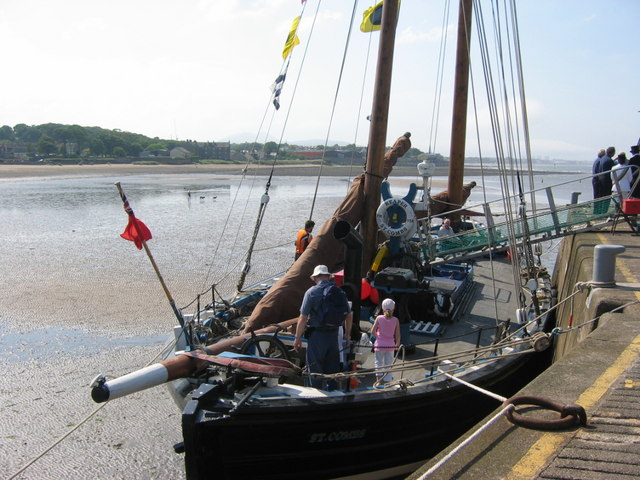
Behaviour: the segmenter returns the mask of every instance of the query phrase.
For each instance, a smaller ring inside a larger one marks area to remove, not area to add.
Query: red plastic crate
[[[640,199],[623,199],[622,206],[622,210],[624,214],[640,214]]]

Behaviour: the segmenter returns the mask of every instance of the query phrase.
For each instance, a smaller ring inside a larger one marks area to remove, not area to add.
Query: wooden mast
[[[383,6],[381,33],[378,50],[377,65],[369,135],[364,187],[365,194],[364,211],[360,229],[364,242],[362,267],[366,272],[371,266],[377,247],[377,234],[376,211],[380,203],[380,187],[382,180],[388,120],[393,59],[399,0],[385,0]]]
[[[458,30],[455,76],[453,109],[450,152],[450,159],[448,185],[448,194],[452,209],[462,208],[462,190],[464,171],[466,128],[469,74],[470,42],[470,34],[472,22],[472,12],[473,0],[460,0],[459,5]],[[458,224],[460,220],[460,215],[452,215],[452,223]]]

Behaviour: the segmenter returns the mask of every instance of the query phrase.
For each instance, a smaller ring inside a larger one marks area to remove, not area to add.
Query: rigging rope
[[[445,57],[447,41],[447,26],[449,22],[450,6],[450,0],[447,0],[444,7],[441,28],[442,33],[440,43],[438,63],[436,77],[436,86],[433,103],[431,121],[431,127],[429,136],[428,153],[436,152],[437,132],[439,117],[440,107],[442,95]]]
[[[355,127],[353,143],[353,148],[351,157],[349,173],[346,186],[347,192],[350,187],[353,174],[354,162],[359,130],[359,123],[362,112],[362,108],[364,101],[365,88],[368,70],[369,60],[370,58],[373,35],[368,36],[367,50],[365,63],[360,91],[360,97],[358,105],[358,110],[355,119]],[[372,7],[376,3],[372,2]]]
[[[502,92],[502,109],[500,109],[489,58],[488,37],[484,27],[482,8],[479,3],[475,3],[480,45],[481,56],[485,74],[485,84],[489,105],[490,115],[502,190],[504,194],[503,199],[505,214],[507,218],[507,225],[509,244],[516,246],[516,227],[519,223],[514,216],[516,209],[515,198],[510,194],[511,189],[522,191],[518,186],[518,180],[514,172],[518,171],[514,165],[514,136],[512,132],[512,120],[511,109],[516,107],[511,107],[505,79],[507,73],[504,67],[505,57],[502,53],[510,44],[505,45],[502,41],[501,30],[509,30],[508,26],[501,27],[499,10],[493,8],[494,24],[494,35],[500,75],[498,77],[500,81],[498,90]],[[521,309],[524,305],[524,296],[521,278],[519,253],[516,248],[512,248],[512,274],[516,285],[520,285],[520,293],[517,298]],[[532,263],[533,257],[531,254],[525,256],[529,273],[533,271],[534,267]],[[531,252],[531,245],[524,237],[523,242],[525,253]],[[524,228],[528,227],[527,219],[523,217],[521,221]],[[499,118],[498,110],[502,111],[502,123]],[[519,49],[519,44],[514,43],[514,49]],[[509,153],[505,155],[505,146]],[[501,134],[504,127],[505,135]],[[513,96],[515,97],[514,89],[512,88]],[[521,171],[522,167],[521,161],[519,165]],[[520,65],[517,72],[521,72]],[[523,79],[520,73],[519,80]],[[513,67],[511,73],[513,78]],[[527,170],[531,171],[530,166]]]
[[[352,30],[356,13],[357,4],[357,0],[355,0],[353,6],[351,19],[344,48],[338,81],[335,90],[334,97],[328,126],[321,160],[316,182],[309,218],[313,218],[313,214],[317,197],[320,180],[322,175],[322,171],[324,166],[327,147],[335,113],[339,93],[342,82],[348,48],[349,48]]]
[[[253,158],[256,146],[272,103],[272,95],[270,95],[257,133],[245,164],[237,191],[230,205],[226,220],[221,231],[212,258],[219,258],[217,254],[222,243],[222,239],[226,237],[227,228],[233,215],[235,206],[249,166],[252,160],[256,160],[260,165],[260,160],[264,158],[266,141],[263,145],[261,155]],[[257,180],[257,172],[255,172],[236,231],[233,248],[228,258],[222,277],[212,283],[220,283],[221,279],[226,278],[233,273],[232,266],[235,248],[244,244],[238,240],[241,236],[244,220],[254,187]],[[254,234],[251,239],[247,251],[243,275],[236,285],[236,290],[241,290],[249,268],[253,249],[265,212],[266,204],[261,201],[254,229]],[[271,165],[271,170],[265,188],[265,195],[268,195],[277,159],[280,144]],[[280,142],[284,133],[300,76],[299,72],[294,88],[280,138]],[[278,78],[287,72],[293,53],[291,53],[283,61]],[[211,283],[211,274],[214,267],[214,262],[211,263],[200,290],[204,290],[205,286]],[[303,57],[301,66],[304,62],[317,16],[320,2],[318,2],[318,6]],[[273,109],[268,127],[265,133],[265,140],[268,138],[277,109]],[[307,3],[303,2],[301,7],[300,20],[302,19]]]

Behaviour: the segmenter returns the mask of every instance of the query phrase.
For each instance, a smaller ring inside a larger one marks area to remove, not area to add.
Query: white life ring
[[[417,226],[415,212],[408,202],[401,198],[392,197],[381,203],[376,212],[376,220],[379,227],[384,233],[390,237],[398,237],[409,238],[415,234]],[[403,209],[405,213],[405,219],[404,223],[397,227],[393,228],[389,225],[387,210],[393,206],[397,206]]]

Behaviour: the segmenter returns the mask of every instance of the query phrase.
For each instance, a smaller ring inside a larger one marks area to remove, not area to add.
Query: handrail
[[[535,212],[529,212],[517,219],[496,222],[492,212],[498,210],[490,207],[497,202],[517,202],[519,195],[474,205],[448,212],[439,216],[461,214],[463,210],[483,209],[487,225],[479,224],[474,228],[461,231],[453,235],[442,237],[427,235],[424,241],[424,254],[433,265],[447,261],[460,261],[466,258],[471,258],[489,250],[494,252],[506,250],[515,241],[519,244],[519,239],[530,241],[534,243],[564,236],[574,233],[574,227],[582,225],[581,230],[588,230],[608,225],[618,212],[620,199],[628,198],[640,182],[640,174],[634,181],[630,191],[623,195],[617,178],[612,178],[614,190],[610,195],[581,202],[574,196],[571,203],[557,207],[553,195],[554,188],[580,182],[606,174],[610,176],[610,172],[579,177],[573,180],[539,188],[525,195],[545,192],[549,206],[545,208],[539,208]],[[424,231],[430,232],[429,219],[419,219],[419,224]],[[515,231],[515,239],[510,239],[508,234]],[[639,168],[630,164],[629,168],[635,170]]]
[[[491,205],[505,202],[502,196],[501,198],[487,202],[465,205],[464,207],[441,214],[433,215],[432,218],[440,218],[444,217],[467,210],[479,209],[486,205]],[[552,188],[561,187],[575,183],[577,184],[586,180],[590,180],[594,177],[599,177],[605,175],[610,175],[610,171],[587,175],[563,182],[551,185]],[[550,187],[549,186],[545,186],[522,193],[525,196],[529,196],[536,193],[541,193]],[[505,198],[512,200],[515,200],[518,204],[520,201],[520,194],[515,194]],[[640,183],[640,176],[639,174],[632,186],[631,191]],[[634,165],[628,165],[628,168],[640,170],[640,168]],[[495,215],[500,215],[499,210],[492,210]]]

